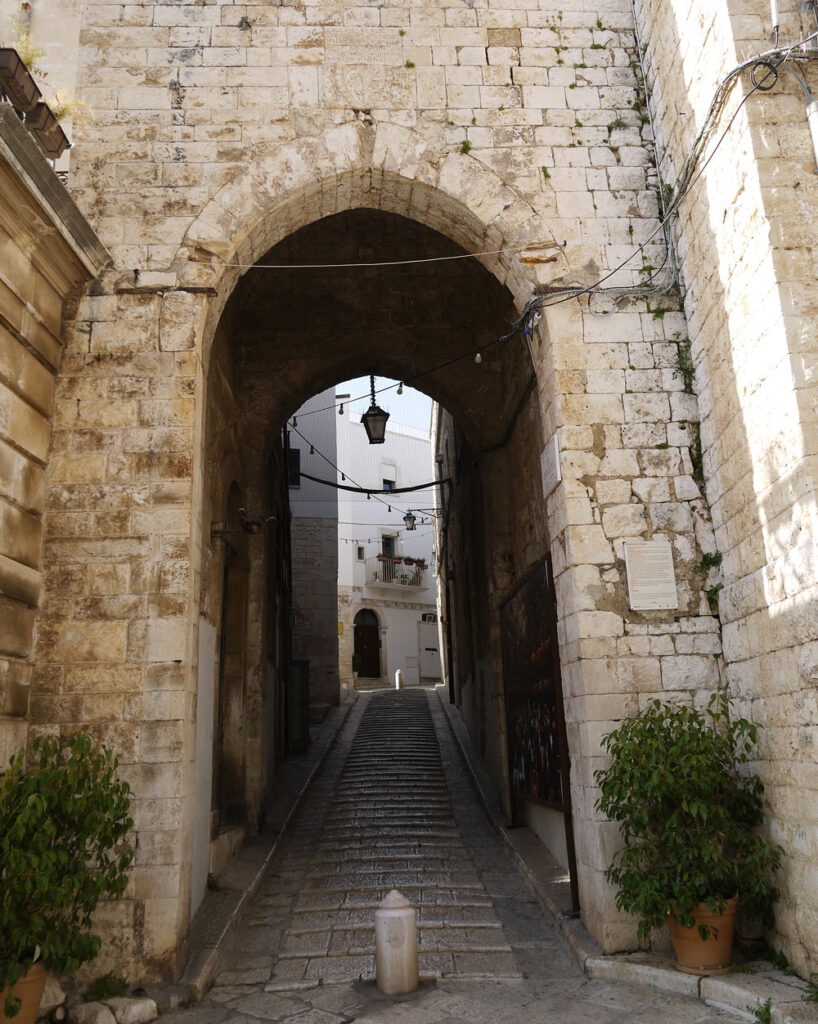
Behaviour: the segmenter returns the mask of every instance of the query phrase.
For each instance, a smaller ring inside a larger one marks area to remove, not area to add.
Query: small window
[[[390,491],[394,490],[395,486],[395,481],[386,479],[382,479],[382,489],[385,491]]]
[[[422,622],[429,623],[433,623],[437,622],[437,615],[434,613],[422,613]]]
[[[357,560],[361,561],[365,561],[365,548],[362,546],[357,546]]]
[[[287,448],[288,464],[288,487],[300,487],[300,459],[301,451],[297,448]]]

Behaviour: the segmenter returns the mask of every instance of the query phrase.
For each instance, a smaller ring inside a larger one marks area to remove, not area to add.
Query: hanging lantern
[[[414,531],[416,528],[416,518],[414,514],[409,510],[403,518],[407,531]]]
[[[375,392],[374,375],[370,375],[371,387],[371,406],[362,416],[362,421],[370,444],[383,444],[385,440],[385,430],[389,414],[376,405],[375,398]]]

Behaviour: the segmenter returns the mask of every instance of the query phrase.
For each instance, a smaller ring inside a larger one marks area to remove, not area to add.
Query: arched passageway
[[[240,464],[248,519],[257,524],[243,534],[249,546],[245,683],[246,721],[244,764],[248,824],[262,817],[276,758],[289,748],[290,715],[282,724],[279,710],[298,702],[296,674],[285,646],[276,646],[273,637],[285,635],[286,607],[271,608],[270,594],[289,573],[285,557],[271,549],[271,497],[287,486],[280,469],[286,461],[284,429],[305,399],[340,380],[372,373],[412,383],[438,401],[443,410],[437,426],[440,454],[450,478],[443,491],[444,502],[457,510],[457,546],[443,552],[454,590],[444,600],[451,688],[499,782],[506,777],[507,763],[498,608],[516,582],[548,549],[538,469],[542,438],[535,377],[526,343],[519,335],[504,341],[518,312],[508,288],[446,235],[403,215],[366,207],[336,213],[305,225],[277,243],[242,274],[216,326],[208,369],[203,464],[209,468],[202,485],[206,508],[224,487],[223,466]],[[362,677],[379,677],[383,672],[378,623],[362,621],[355,623],[355,648]],[[221,565],[228,547],[215,545],[204,514],[202,540],[206,564]],[[214,627],[225,616],[217,601],[203,594],[201,604]],[[309,441],[309,424],[301,423],[298,432]]]

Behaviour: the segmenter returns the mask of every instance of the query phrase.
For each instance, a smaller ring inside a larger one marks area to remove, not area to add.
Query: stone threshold
[[[248,838],[218,878],[219,890],[207,892],[191,924],[186,963],[178,982],[196,1002],[200,1000],[211,984],[220,964],[227,944],[248,905],[257,891],[303,798],[320,770],[351,708],[357,699],[357,693],[342,690],[340,706],[330,708],[320,726],[312,726],[313,740],[305,753],[293,756],[281,763],[276,784],[276,795],[263,831],[259,835]]]
[[[807,989],[805,982],[775,969],[765,961],[751,962],[726,975],[702,977],[686,974],[676,970],[671,956],[650,952],[640,952],[606,955],[578,918],[572,915],[568,877],[561,865],[557,864],[537,837],[526,827],[508,829],[496,786],[482,767],[460,713],[449,703],[447,687],[438,685],[436,691],[456,742],[490,822],[511,853],[555,927],[564,945],[588,978],[635,983],[673,994],[697,997],[708,1005],[734,1013],[751,1021],[759,1019],[754,1015],[770,1000],[770,1024],[818,1024],[818,1006],[804,1002],[802,998]]]

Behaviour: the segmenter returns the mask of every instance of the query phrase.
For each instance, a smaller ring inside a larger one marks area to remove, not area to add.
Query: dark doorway
[[[354,622],[354,653],[357,660],[359,677],[368,678],[380,678],[380,632],[378,618],[372,610],[364,609],[357,613]]]
[[[234,483],[229,490],[226,520],[229,533],[225,535],[222,586],[222,615],[220,640],[217,715],[215,738],[213,801],[213,826],[216,833],[244,821],[246,813],[245,794],[245,765],[244,742],[246,634],[248,571],[246,535],[240,530],[240,510],[242,499],[238,486]]]

